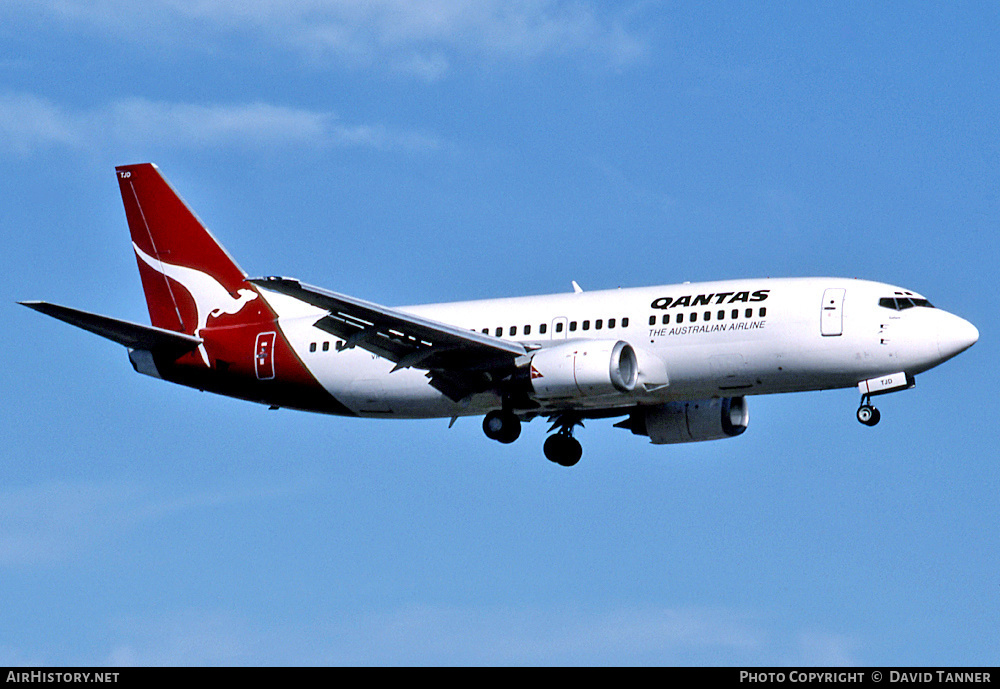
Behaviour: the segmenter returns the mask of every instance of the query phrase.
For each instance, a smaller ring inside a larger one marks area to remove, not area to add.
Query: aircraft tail
[[[152,326],[196,336],[201,329],[214,325],[231,325],[269,320],[273,317],[254,286],[246,281],[246,275],[163,177],[153,163],[115,167]],[[227,316],[222,322],[216,323],[216,318]]]

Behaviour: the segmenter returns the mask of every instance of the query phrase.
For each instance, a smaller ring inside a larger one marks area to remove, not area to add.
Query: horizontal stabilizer
[[[155,327],[138,324],[42,301],[24,301],[19,303],[25,306],[133,349],[154,350],[178,355],[195,349],[203,342],[201,338]]]

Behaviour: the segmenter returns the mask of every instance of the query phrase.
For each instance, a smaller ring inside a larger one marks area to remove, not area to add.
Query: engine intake
[[[627,342],[607,340],[588,340],[571,342],[542,349],[535,353],[530,362],[530,379],[532,390],[537,398],[548,399],[627,393],[635,389],[639,372],[637,359],[634,349]]]
[[[636,408],[628,420],[618,423],[616,427],[626,428],[635,434],[648,436],[653,444],[671,444],[711,440],[737,436],[746,430],[749,421],[747,405],[744,397],[735,397],[667,403],[655,406]]]

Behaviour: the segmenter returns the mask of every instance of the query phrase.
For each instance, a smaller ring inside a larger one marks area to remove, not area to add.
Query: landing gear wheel
[[[874,426],[880,422],[880,413],[878,409],[868,404],[862,404],[857,411],[857,417],[858,421],[867,426]]]
[[[484,432],[489,438],[505,444],[513,443],[519,436],[521,432],[521,423],[519,418],[512,413],[505,411],[497,411],[496,410],[488,413],[485,417],[483,423]]]
[[[547,459],[562,466],[568,467],[577,464],[582,456],[582,447],[580,443],[569,434],[560,432],[550,436],[546,440],[543,446],[543,450]]]

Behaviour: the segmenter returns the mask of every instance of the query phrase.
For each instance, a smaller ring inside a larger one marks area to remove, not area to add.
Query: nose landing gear
[[[856,413],[857,418],[860,423],[869,426],[874,426],[880,422],[880,414],[879,410],[870,404],[870,395],[867,394],[862,396],[860,405]]]

